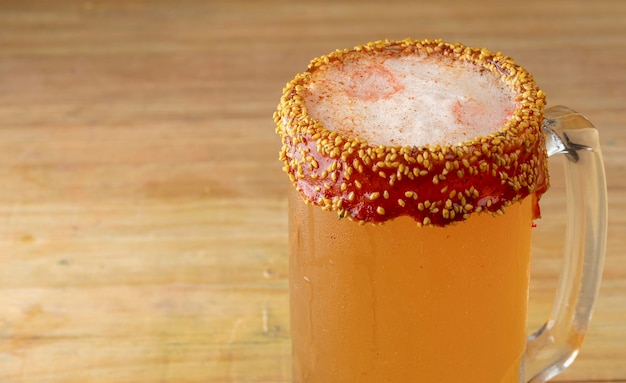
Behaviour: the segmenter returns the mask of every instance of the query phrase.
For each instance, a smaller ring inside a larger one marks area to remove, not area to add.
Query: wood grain
[[[277,160],[278,142],[271,117],[285,82],[305,67],[311,57],[380,38],[438,38],[503,51],[532,72],[552,105],[565,104],[586,114],[600,129],[609,187],[610,215],[606,268],[600,298],[584,347],[574,365],[554,380],[561,382],[626,382],[626,167],[626,109],[626,3],[618,0],[505,2],[492,0],[462,1],[338,1],[298,2],[282,0],[82,1],[7,0],[0,2],[0,294],[0,381],[14,383],[74,382],[123,383],[156,382],[289,382],[290,371],[287,275],[286,179]],[[547,315],[559,271],[564,224],[563,181],[558,169],[553,174],[552,190],[543,201],[544,218],[535,238],[529,328],[537,328]]]

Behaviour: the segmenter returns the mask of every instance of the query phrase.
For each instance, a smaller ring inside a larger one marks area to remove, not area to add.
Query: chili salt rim
[[[337,212],[339,216],[362,222],[380,223],[399,216],[407,215],[413,217],[418,225],[444,226],[453,222],[465,220],[473,214],[488,212],[495,215],[502,214],[506,207],[532,194],[538,199],[548,188],[547,156],[544,135],[541,128],[545,95],[536,85],[531,75],[509,57],[483,49],[470,48],[458,43],[452,44],[436,40],[418,41],[407,39],[400,41],[383,41],[371,42],[351,49],[339,50],[312,60],[307,71],[297,75],[286,86],[274,117],[283,144],[279,156],[284,165],[283,169],[306,202]],[[401,55],[421,54],[426,55],[439,54],[479,65],[491,71],[516,92],[517,108],[512,117],[503,128],[489,135],[477,137],[456,145],[412,146],[395,146],[371,145],[363,140],[328,130],[322,122],[309,117],[304,100],[304,89],[313,71],[360,54],[376,55],[389,53]],[[539,217],[538,205],[535,204],[534,219]]]

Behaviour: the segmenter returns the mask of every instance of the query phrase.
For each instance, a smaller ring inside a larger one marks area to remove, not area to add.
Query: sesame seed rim
[[[516,190],[527,187],[526,192],[519,192],[498,204],[490,198],[475,206],[467,200],[477,200],[476,192],[463,198],[462,208],[444,208],[440,214],[442,200],[434,202],[435,207],[430,209],[428,214],[412,214],[417,221],[441,226],[453,221],[466,219],[472,214],[485,210],[500,215],[503,208],[533,192],[543,193],[547,187],[547,156],[544,152],[526,164],[523,177],[539,178],[545,181],[543,185],[519,180],[505,172],[496,170],[502,163],[509,165],[511,155],[517,164],[518,154],[515,150],[523,145],[528,137],[536,137],[535,141],[544,142],[540,127],[545,103],[545,94],[537,88],[531,75],[507,56],[484,49],[470,48],[459,43],[452,44],[437,40],[420,40],[405,39],[400,41],[375,41],[349,49],[339,50],[312,60],[306,72],[298,74],[285,87],[274,118],[283,143],[280,158],[285,164],[284,169],[307,203],[311,202],[325,209],[338,211],[340,215],[361,221],[382,221],[398,215],[385,216],[387,205],[372,205],[369,213],[357,214],[343,205],[361,203],[360,198],[355,198],[355,191],[361,193],[362,183],[358,176],[369,172],[368,168],[393,187],[407,178],[412,179],[430,175],[435,186],[446,179],[448,173],[454,170],[458,177],[475,176],[490,170],[487,161],[474,166],[477,157],[495,150],[499,164],[490,171],[503,183]],[[456,60],[466,61],[490,70],[515,92],[518,105],[511,119],[499,130],[484,136],[475,137],[458,144],[415,146],[372,145],[361,139],[329,130],[319,121],[309,116],[304,101],[304,89],[313,71],[360,54],[390,54],[444,55]],[[332,193],[337,182],[341,185],[340,191],[344,196],[319,195],[322,189]],[[315,171],[323,160],[332,164],[319,176]],[[312,145],[302,145],[303,141],[316,143],[317,156],[311,155]],[[319,179],[328,176],[330,170],[332,181],[319,186]],[[368,198],[368,192],[362,191],[363,196],[372,204],[377,198]],[[393,194],[393,201],[406,196],[406,190],[397,196]],[[299,146],[302,152],[298,155],[292,152],[294,146]],[[461,161],[443,161],[451,155]],[[307,182],[311,183],[315,192],[307,191]],[[447,195],[447,186],[437,188]],[[374,193],[383,193],[383,189],[371,191],[370,196]],[[424,203],[415,194],[414,199],[419,203]],[[384,193],[389,197],[389,192],[384,188]],[[349,188],[347,182],[356,187]]]

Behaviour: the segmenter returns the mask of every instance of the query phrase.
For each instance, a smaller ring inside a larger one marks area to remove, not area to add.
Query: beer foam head
[[[327,65],[316,68],[305,86],[304,101],[310,117],[320,121],[328,129],[347,136],[355,137],[374,145],[399,146],[454,145],[499,131],[512,117],[517,107],[515,91],[491,71],[477,64],[436,54],[424,55],[374,55],[357,52],[340,61],[331,62]]]

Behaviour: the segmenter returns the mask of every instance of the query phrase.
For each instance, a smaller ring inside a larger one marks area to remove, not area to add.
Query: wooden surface
[[[610,205],[608,253],[600,298],[584,347],[574,365],[554,381],[567,382],[626,382],[626,110],[626,1],[494,1],[294,1],[176,0],[56,1],[6,0],[0,4],[0,381],[10,383],[289,382],[290,369],[287,282],[286,178],[276,158],[279,146],[271,116],[284,84],[314,56],[380,38],[438,38],[503,51],[533,73],[552,105],[563,104],[585,113],[600,129],[607,171]],[[546,317],[559,270],[563,223],[563,182],[556,167],[552,190],[543,202],[544,218],[536,232],[531,298],[530,327],[537,328]]]

